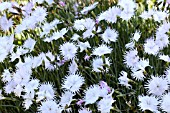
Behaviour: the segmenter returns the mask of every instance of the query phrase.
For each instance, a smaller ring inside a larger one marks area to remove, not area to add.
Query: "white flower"
[[[118,5],[119,5],[123,8],[125,9],[123,10],[131,10],[129,11],[134,10],[135,7],[136,9],[136,3],[132,0],[127,0],[129,1],[125,0],[119,0]]]
[[[93,51],[93,55],[96,55],[101,56],[105,54],[110,54],[112,50],[111,48],[105,45],[100,45],[100,46],[94,49]]]
[[[14,35],[10,35],[12,36],[6,36],[0,37],[0,48],[3,47],[1,48],[5,50],[4,51],[12,53],[13,51],[14,46],[13,43],[14,39]],[[2,51],[3,51],[3,50],[2,49]],[[5,53],[4,52],[4,54],[5,54]]]
[[[159,26],[157,30],[159,31],[156,31],[162,34],[165,34],[169,31],[170,27],[170,23],[164,22],[163,23],[163,24]]]
[[[12,7],[12,3],[10,2],[1,2],[0,5],[0,12],[1,12]]]
[[[9,28],[13,26],[13,22],[12,19],[8,20],[5,14],[4,16],[0,18],[0,28],[4,31],[9,30]]]
[[[75,74],[78,69],[78,66],[76,62],[74,61],[76,60],[72,60],[72,62],[69,67],[69,73],[71,74]]]
[[[134,49],[135,45],[134,41],[132,41],[130,42],[125,45],[126,49]]]
[[[85,27],[87,30],[91,30],[92,31],[95,25],[95,24],[94,20],[90,18],[86,18],[84,21],[84,23],[82,23]]]
[[[87,14],[88,12],[89,11],[95,8],[98,4],[98,2],[94,2],[93,4],[87,7],[84,7],[82,11],[81,10],[81,14]]]
[[[38,89],[39,84],[39,80],[37,79],[31,79],[25,87],[25,91],[27,92],[30,92],[32,88],[33,89]]]
[[[107,96],[109,97],[106,97],[100,100],[97,105],[98,106],[98,110],[102,112],[100,113],[110,113],[110,109],[112,109],[112,104],[116,101],[114,100],[113,99],[111,96]]]
[[[126,1],[128,0],[121,0],[118,2],[118,6],[119,5],[123,8],[123,12],[122,10],[121,13],[120,17],[125,20],[129,20],[134,14],[135,9],[134,11],[135,7],[136,9],[136,5],[134,1],[130,0]]]
[[[78,91],[79,91],[80,88],[83,84],[85,80],[84,79],[84,78],[77,74],[75,74],[67,76],[64,80],[64,82],[62,86],[64,88],[74,93]]]
[[[17,49],[16,53],[13,52],[11,55],[11,58],[10,56],[12,63],[16,58],[20,58],[20,54],[21,55],[28,53],[29,50],[24,48],[21,46],[20,45]]]
[[[89,29],[87,30],[83,33],[83,36],[84,40],[85,38],[89,38],[90,36],[93,37],[95,35],[93,34],[91,29]]]
[[[102,58],[97,58],[93,59],[93,64],[92,62],[93,70],[96,72],[101,72],[101,68],[102,70],[103,68],[104,63]],[[105,58],[105,61],[108,66],[110,66],[110,64],[108,58]]]
[[[49,100],[55,99],[54,98],[55,94],[53,93],[55,93],[52,85],[48,83],[46,84],[41,84],[39,88],[39,91],[37,92],[38,96],[36,100],[36,102],[38,102],[44,99]]]
[[[159,59],[160,59],[166,62],[170,62],[170,57],[167,55],[162,54],[164,55],[159,55]]]
[[[67,105],[69,106],[72,101],[73,95],[74,97],[73,93],[69,92],[71,91],[66,91],[66,93],[65,91],[63,95],[62,93],[60,104],[63,108],[64,107]]]
[[[165,12],[159,11],[154,11],[153,18],[154,20],[160,22],[161,20],[165,20],[165,18],[169,15]]]
[[[131,67],[135,67],[136,65],[139,61],[138,51],[134,49],[135,50],[129,50],[131,51],[125,53],[127,54],[124,55],[124,59],[126,65],[127,63],[127,66]]]
[[[90,86],[85,92],[85,98],[84,96],[85,104],[85,105],[89,104],[93,104],[94,103],[98,100],[99,96],[100,96],[98,92],[100,92],[100,86],[98,85],[92,85],[94,86]]]
[[[31,52],[34,48],[36,41],[34,39],[30,38],[28,38],[24,43],[23,47],[30,49]]]
[[[138,61],[135,67],[134,67],[132,71],[142,70],[145,71],[145,67],[150,66],[149,63],[149,59],[140,59],[139,62]]]
[[[123,71],[121,71],[121,75],[123,75],[118,78],[119,82],[119,84],[123,85],[127,87],[128,87],[132,86],[128,84],[129,79],[127,77],[127,72]]]
[[[150,11],[146,11],[142,12],[142,14],[138,17],[144,18],[142,19],[146,19],[153,18],[151,16],[153,15],[154,11],[152,10],[148,10]]]
[[[84,42],[79,42],[79,45],[78,45],[80,48],[80,52],[81,52],[87,49],[87,48],[91,48],[90,44],[88,43],[90,42],[86,42],[82,43]]]
[[[134,34],[133,39],[136,41],[138,41],[141,35],[140,32],[136,31]]]
[[[51,60],[49,61],[54,61],[55,60],[55,56],[52,54],[53,53],[49,51],[45,54],[46,56],[47,57]]]
[[[61,29],[59,32],[55,32],[51,38],[51,40],[56,40],[60,38],[64,38],[63,37],[67,32],[68,30],[65,28]]]
[[[143,70],[139,70],[137,71],[133,71],[132,77],[136,79],[137,80],[143,81],[145,77],[143,73]]]
[[[10,82],[12,79],[12,75],[9,71],[8,69],[5,69],[1,76],[2,76],[2,81],[5,82]]]
[[[103,40],[108,43],[110,42],[108,41],[115,42],[116,42],[118,35],[117,31],[113,30],[115,29],[110,29],[110,27],[108,27],[104,32],[102,35]]]
[[[146,53],[156,55],[158,53],[159,49],[159,47],[156,43],[153,38],[149,38],[151,39],[147,39],[144,45],[144,50]]]
[[[34,97],[34,93],[30,92],[31,93],[27,93],[22,97],[26,100],[23,101],[23,105],[25,109],[29,109],[29,107],[34,103],[32,102]]]
[[[45,60],[45,55],[46,54],[42,53],[40,54],[38,55],[40,56],[34,57],[32,62],[33,64],[32,63],[32,68],[35,68],[41,65],[43,60],[44,58]]]
[[[75,56],[77,52],[77,48],[78,49],[73,43],[68,42],[64,43],[64,44],[60,46],[61,53],[64,57],[65,60],[73,59]]]
[[[170,112],[170,106],[169,108],[170,104],[170,100],[169,102],[170,98],[170,93],[166,93],[168,94],[163,95],[162,100],[161,106],[160,106],[162,110],[168,113]]]
[[[36,22],[43,22],[45,20],[47,13],[45,8],[41,7],[37,7],[35,10],[35,11],[32,12],[32,16],[33,16]]]
[[[161,77],[157,77],[151,76],[153,77],[149,80],[147,85],[146,86],[147,90],[148,89],[149,94],[151,94],[156,96],[160,96],[166,91],[164,90],[168,90],[168,81],[165,79]]]
[[[54,4],[54,0],[45,0],[50,6],[53,2]]]
[[[85,20],[83,19],[79,20],[75,20],[74,22],[74,26],[73,26],[76,30],[80,31],[78,30],[84,30],[85,29],[84,22],[85,24]]]
[[[9,94],[12,93],[17,85],[12,79],[11,81],[7,83],[4,87],[5,93]]]
[[[156,112],[157,111],[159,102],[158,99],[154,98],[156,97],[150,96],[139,96],[139,102],[140,102],[138,106],[143,110],[141,111],[149,110],[153,112]]]
[[[117,16],[120,15],[121,11],[120,8],[116,7],[111,7],[113,8],[110,8],[104,12],[100,14],[97,20],[99,21],[104,20],[108,21],[106,22],[116,23],[117,19]]]
[[[79,35],[75,33],[72,37],[71,39],[75,41],[77,41],[80,36]]]
[[[16,82],[14,83],[21,84],[22,86],[27,84],[30,79],[31,73],[32,73],[31,69],[26,68],[22,67],[20,68],[19,68],[13,76],[13,80]]]
[[[58,106],[55,101],[51,100],[47,100],[47,101],[41,103],[41,105],[38,109],[39,112],[44,113],[61,113],[61,108],[59,108],[59,104]]]
[[[156,40],[155,41],[156,45],[158,45],[161,50],[165,47],[167,47],[169,43],[169,39],[168,35],[164,34],[161,33],[161,34],[157,32],[156,36]]]
[[[22,90],[23,92],[23,87],[19,84],[15,87],[14,92],[15,96],[16,96],[20,97],[21,95]]]

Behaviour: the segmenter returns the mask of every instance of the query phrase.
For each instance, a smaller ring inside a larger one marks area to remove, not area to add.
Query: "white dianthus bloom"
[[[100,113],[110,113],[110,109],[112,109],[112,104],[116,101],[114,100],[113,100],[112,96],[107,96],[109,97],[106,97],[100,100],[97,105],[98,105],[98,110],[102,112]]]
[[[80,87],[83,85],[85,80],[84,79],[84,78],[77,74],[75,74],[67,76],[64,80],[64,82],[62,86],[64,88],[74,93],[78,91],[79,91]]]
[[[163,95],[161,104],[160,108],[164,111],[168,113],[170,113],[170,106],[169,108],[170,104],[170,100],[169,102],[170,98],[170,93],[166,93],[168,94]]]
[[[100,68],[101,69],[103,69],[103,67],[104,63],[102,58],[96,58],[93,60],[92,67],[93,65],[93,70],[96,72],[101,72]],[[108,58],[105,58],[105,62],[109,67],[110,65]]]
[[[52,37],[51,36],[51,40],[56,40],[60,38],[63,38],[65,34],[66,34],[68,30],[65,28],[64,28],[59,31],[54,33]]]
[[[90,104],[92,104],[96,102],[100,96],[98,92],[100,92],[100,86],[98,85],[95,85],[91,86],[88,88],[87,89],[85,92],[85,98],[84,96],[85,105]]]
[[[84,22],[85,24],[85,20],[83,19],[79,20],[75,20],[74,25],[73,27],[77,30],[84,30],[85,29]]]
[[[136,41],[138,41],[141,35],[140,32],[136,31],[134,34],[133,39]]]
[[[110,27],[106,29],[102,35],[103,40],[108,43],[111,41],[112,42],[116,42],[118,35],[117,31],[113,29],[110,29]]]
[[[87,7],[84,7],[82,11],[81,12],[82,14],[86,14],[91,10],[95,8],[98,4],[98,2],[96,2],[91,5]]]
[[[105,21],[112,23],[116,23],[117,19],[117,15],[118,17],[121,13],[121,9],[117,7],[113,7],[111,8],[110,8],[104,12],[100,14],[97,20],[99,21],[103,20],[107,20]]]
[[[63,107],[65,107],[67,104],[69,106],[73,99],[72,99],[74,95],[74,94],[69,91],[65,91],[67,92],[64,92],[64,94],[62,94],[60,103],[59,104]]]
[[[136,6],[136,3],[134,1],[130,0],[126,1],[128,0],[121,0],[118,2],[118,6],[119,5],[123,8],[123,12],[122,10],[121,13],[120,17],[125,20],[129,20],[134,14]]]
[[[10,19],[8,20],[5,14],[4,16],[0,18],[0,26],[1,30],[5,31],[9,30],[9,27],[10,29],[13,25],[13,23],[12,19]]]
[[[14,92],[14,90],[17,85],[12,79],[11,81],[7,83],[4,87],[5,93],[9,94],[13,92]]]
[[[162,54],[164,55],[159,55],[159,59],[160,59],[166,62],[170,62],[170,57],[167,55]]]
[[[143,73],[143,70],[139,70],[137,71],[133,71],[132,77],[136,79],[136,80],[143,81],[145,77]]]
[[[147,39],[144,45],[144,50],[146,53],[156,55],[158,53],[159,49],[159,47],[156,43],[153,38],[149,38],[151,39]]]
[[[35,10],[35,11],[32,12],[32,17],[34,17],[35,21],[38,22],[43,22],[45,20],[47,13],[45,8],[41,7],[37,7]]]
[[[158,45],[161,51],[164,47],[167,47],[169,43],[169,39],[168,35],[164,34],[161,33],[161,34],[157,32],[156,35],[156,40],[155,41],[156,45]]]
[[[80,36],[79,35],[75,33],[72,37],[71,39],[75,41],[77,41]]]
[[[55,92],[52,85],[48,83],[46,84],[41,84],[39,88],[39,91],[37,92],[38,98],[37,96],[36,102],[38,102],[44,99],[49,100],[55,99],[54,98],[55,96]]]
[[[80,48],[80,52],[82,52],[88,48],[91,48],[90,44],[88,43],[90,42],[86,42],[82,43],[84,42],[79,42],[79,45],[78,45]]]
[[[154,11],[153,18],[154,20],[160,22],[161,20],[165,20],[165,18],[169,15],[165,12],[159,11]]]
[[[140,16],[141,18],[146,19],[152,18],[152,16],[154,13],[154,11],[152,10],[147,11],[142,12],[142,14]]]
[[[125,45],[126,49],[134,49],[135,45],[134,41],[132,41],[130,42]]]
[[[31,52],[34,48],[36,41],[34,39],[30,38],[28,38],[24,43],[23,47],[30,49]]]
[[[157,112],[158,110],[157,111],[158,107],[159,102],[158,99],[157,99],[153,96],[139,96],[139,102],[140,102],[138,106],[143,110],[141,111],[149,110],[153,112]]]
[[[59,106],[60,105],[56,105],[58,104],[54,101],[52,100],[48,100],[46,101],[41,103],[41,105],[38,109],[39,112],[44,113],[61,113],[62,110],[61,109]]]
[[[0,12],[1,12],[12,7],[12,3],[10,2],[1,2],[0,5]]]
[[[138,51],[134,49],[135,50],[129,50],[131,51],[127,52],[126,53],[124,56],[124,60],[125,64],[129,67],[135,67],[136,65],[139,61]]]
[[[69,73],[71,74],[75,74],[78,69],[78,65],[77,64],[73,59],[72,62],[69,67]]]
[[[21,97],[19,96],[21,96],[21,92],[24,90],[22,86],[19,84],[15,87],[14,92],[15,96]]]
[[[149,94],[151,94],[157,96],[162,96],[162,94],[166,91],[164,90],[168,90],[168,81],[165,79],[161,77],[157,77],[151,76],[153,77],[149,80],[147,85],[145,85],[148,90]]]
[[[15,83],[23,85],[22,86],[27,84],[29,82],[32,72],[32,70],[27,68],[21,67],[20,67],[13,76],[13,81],[14,79]]]
[[[110,54],[112,50],[111,48],[106,45],[100,45],[100,46],[94,49],[93,51],[93,55],[96,55],[101,56],[105,54]]]
[[[5,82],[10,82],[12,80],[12,76],[13,76],[9,71],[8,69],[5,69],[1,76],[2,76],[2,81]]]
[[[77,48],[78,49],[73,43],[67,42],[62,45],[60,45],[61,55],[63,55],[65,60],[73,59],[75,56],[77,52]]]
[[[145,71],[145,69],[147,66],[151,66],[149,64],[149,59],[140,59],[139,62],[138,61],[136,65],[133,69],[133,71],[141,70]]]
[[[128,80],[127,73],[128,72],[122,71],[121,70],[121,75],[123,75],[118,78],[119,82],[119,84],[123,85],[127,87],[128,87],[132,86],[128,84],[129,78]]]

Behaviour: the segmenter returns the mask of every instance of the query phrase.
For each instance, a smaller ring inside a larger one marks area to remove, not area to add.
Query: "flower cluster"
[[[68,112],[83,113],[102,112],[100,113],[121,112],[140,112],[148,110],[152,112],[170,112],[170,63],[169,39],[170,33],[169,4],[169,0],[159,0],[154,2],[147,0],[147,2],[135,0],[99,1],[83,3],[80,1],[74,1],[36,0],[30,0],[27,2],[0,2],[0,70],[1,74],[0,95],[0,100],[9,100],[23,103],[18,105],[11,102],[15,108],[11,108],[12,112],[18,112],[31,111],[43,113],[63,113]],[[0,103],[4,106],[10,103],[3,101]],[[2,112],[6,111],[11,112],[3,108]]]

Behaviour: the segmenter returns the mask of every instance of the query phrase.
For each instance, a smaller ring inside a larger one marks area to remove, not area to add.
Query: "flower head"
[[[64,44],[60,46],[61,53],[64,57],[65,60],[73,59],[75,56],[77,52],[77,48],[78,49],[73,43],[68,42],[64,43]]]

